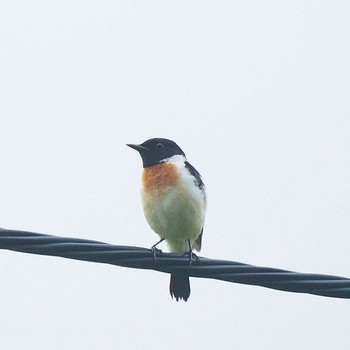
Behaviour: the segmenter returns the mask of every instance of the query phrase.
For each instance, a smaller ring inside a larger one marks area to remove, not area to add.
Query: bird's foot
[[[185,253],[184,256],[188,256],[189,258],[189,264],[191,265],[193,260],[199,261],[199,257],[194,253],[193,252],[191,243],[189,239],[188,240],[188,250],[189,248],[188,252]]]
[[[156,248],[156,246],[164,240],[165,239],[162,239],[159,241],[151,247],[151,251],[154,258],[154,259],[156,265],[157,255],[157,254],[161,254],[162,252],[162,250]]]
[[[156,261],[157,255],[157,254],[161,254],[162,252],[163,251],[157,248],[156,249],[156,245],[154,245],[151,247],[151,251],[154,258]]]
[[[200,260],[198,256],[195,253],[194,254],[192,250],[189,251],[183,254],[184,257],[187,257],[188,255],[189,263],[191,265],[193,261],[198,261]]]

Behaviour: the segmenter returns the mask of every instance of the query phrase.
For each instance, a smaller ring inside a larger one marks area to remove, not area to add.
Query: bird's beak
[[[128,144],[126,145],[138,151],[139,152],[149,151],[149,149],[141,145],[133,144]]]

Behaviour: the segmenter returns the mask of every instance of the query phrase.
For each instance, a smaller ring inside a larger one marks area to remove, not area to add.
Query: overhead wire
[[[290,292],[305,293],[337,298],[350,298],[350,278],[321,274],[301,273],[268,267],[261,267],[233,261],[212,259],[200,257],[189,262],[189,257],[180,254],[157,252],[155,257],[151,249],[128,246],[116,245],[90,240],[57,236],[24,231],[5,229],[0,229],[0,249],[4,249],[18,252],[60,257],[77,260],[108,264],[125,267],[141,269],[147,269],[167,273],[185,274],[191,277],[215,279],[224,281],[258,286]]]

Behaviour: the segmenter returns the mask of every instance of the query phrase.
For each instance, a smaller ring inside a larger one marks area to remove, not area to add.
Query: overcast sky
[[[322,273],[350,277],[350,45],[350,4],[346,1],[70,1],[51,2],[35,1],[4,1],[0,6],[0,197],[0,227],[97,240],[116,244],[149,247],[158,239],[144,220],[140,199],[141,161],[137,153],[126,147],[125,143],[140,143],[151,137],[165,137],[175,140],[185,152],[189,161],[201,172],[208,191],[208,207],[201,256],[312,273]],[[349,347],[350,301],[270,290],[265,288],[191,278],[192,294],[187,303],[172,301],[168,292],[169,275],[104,265],[0,250],[0,349],[7,349],[261,349],[345,349]]]

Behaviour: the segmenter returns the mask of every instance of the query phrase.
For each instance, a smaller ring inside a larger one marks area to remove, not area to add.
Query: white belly
[[[171,252],[188,252],[188,240],[192,243],[200,234],[204,224],[205,212],[205,193],[193,184],[193,178],[188,174],[185,178],[181,178],[179,184],[176,188],[170,187],[157,194],[151,191],[142,190],[142,198],[145,216],[150,226],[160,237],[165,239],[169,246]]]

